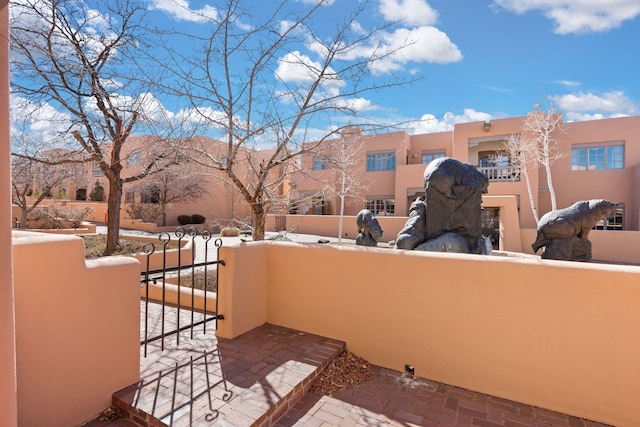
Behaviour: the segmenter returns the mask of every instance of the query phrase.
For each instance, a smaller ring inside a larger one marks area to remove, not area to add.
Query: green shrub
[[[204,224],[206,219],[203,215],[197,214],[193,214],[192,216],[191,214],[192,224]]]
[[[177,218],[178,223],[181,225],[193,224],[191,215],[179,215]]]
[[[93,188],[89,195],[89,200],[92,201],[103,201],[104,199],[104,189],[100,183],[98,179],[96,181]]]

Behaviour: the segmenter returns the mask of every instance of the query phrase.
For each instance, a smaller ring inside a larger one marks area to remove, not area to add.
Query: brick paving
[[[343,342],[267,324],[248,332],[233,340],[216,339],[212,323],[207,323],[207,334],[203,333],[203,325],[194,328],[192,340],[190,330],[181,331],[179,343],[174,337],[166,338],[162,352],[160,340],[149,344],[146,358],[141,347],[141,381],[114,394],[113,403],[128,413],[129,418],[112,421],[92,421],[84,427],[220,426],[225,427],[266,426],[339,426],[516,427],[604,427],[601,424],[420,378],[378,367],[372,367],[375,376],[362,384],[324,396],[308,393],[310,386],[320,373],[345,347]],[[177,325],[177,315],[181,316],[180,325],[188,324],[191,314],[167,308],[164,315],[169,325]],[[153,329],[147,334],[152,337],[160,328],[160,305],[150,304],[149,316]],[[144,304],[140,313],[145,316]],[[165,326],[167,331],[175,327]]]
[[[602,427],[606,425],[487,395],[374,366],[376,376],[357,386],[335,392],[332,396],[324,396],[308,394],[302,399],[274,425],[278,427],[307,426],[313,427],[344,426],[397,426],[454,427]]]
[[[129,419],[141,426],[252,426],[271,425],[302,397],[319,374],[346,347],[343,342],[266,324],[231,340],[215,338],[214,324],[210,322],[205,335],[201,325],[195,328],[191,339],[191,330],[181,331],[179,343],[175,336],[150,343],[147,349],[147,357],[143,357],[145,349],[141,347],[141,381],[116,393],[113,399],[115,406],[129,414]],[[153,337],[160,328],[160,305],[151,304],[149,317],[154,329],[147,334]],[[169,307],[165,309],[166,330],[176,329],[178,311]],[[187,325],[191,315],[182,309],[180,325]]]

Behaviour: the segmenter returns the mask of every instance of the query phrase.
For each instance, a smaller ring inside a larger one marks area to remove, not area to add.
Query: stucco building
[[[363,185],[361,189],[347,197],[344,214],[355,215],[360,209],[368,208],[378,215],[406,216],[411,202],[424,193],[423,174],[426,164],[438,157],[447,156],[476,165],[490,180],[489,191],[483,202],[485,226],[489,235],[492,227],[500,228],[500,216],[511,214],[505,208],[505,200],[514,200],[517,207],[517,222],[521,228],[536,228],[536,223],[525,178],[518,161],[512,158],[506,150],[505,141],[513,135],[522,135],[526,116],[479,122],[457,124],[452,131],[409,136],[405,131],[373,135],[348,136],[353,141],[358,141],[358,152],[353,167],[358,171],[348,179],[359,179]],[[640,116],[569,123],[563,123],[551,136],[556,142],[558,158],[550,167],[558,207],[566,207],[578,200],[604,198],[621,204],[617,212],[601,224],[601,228],[615,230],[639,230],[639,220],[640,176]],[[297,214],[337,214],[340,201],[334,189],[340,181],[340,173],[331,165],[342,140],[338,139],[329,142],[333,147],[306,156],[300,161],[305,174],[294,175],[291,180],[294,190],[293,199],[301,200]],[[533,202],[540,216],[551,210],[551,198],[544,168],[528,161],[528,172]]]

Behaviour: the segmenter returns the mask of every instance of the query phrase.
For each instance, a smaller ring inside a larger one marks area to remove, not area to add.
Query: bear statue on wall
[[[358,235],[356,238],[356,245],[363,246],[377,246],[377,242],[382,237],[383,231],[379,224],[377,219],[371,210],[363,209],[356,215],[356,222],[358,229]]]
[[[591,243],[588,239],[588,234],[598,221],[609,216],[616,211],[618,204],[602,199],[592,199],[594,200],[579,201],[566,208],[555,210],[547,213],[541,217],[537,229],[537,237],[532,246],[534,253],[544,246],[545,250],[540,257],[547,259],[578,261],[591,261]]]

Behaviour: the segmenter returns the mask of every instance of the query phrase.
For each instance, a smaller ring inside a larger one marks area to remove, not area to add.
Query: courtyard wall
[[[412,365],[418,376],[541,407],[622,427],[637,424],[637,403],[640,398],[640,365],[636,362],[640,349],[640,330],[634,326],[640,324],[640,267],[541,260],[535,257],[509,257],[431,253],[350,246],[304,245],[291,243],[257,242],[221,248],[221,257],[227,264],[220,270],[220,312],[226,318],[219,322],[218,336],[232,338],[266,322],[345,341],[349,350],[377,365],[403,371],[406,364]]]

